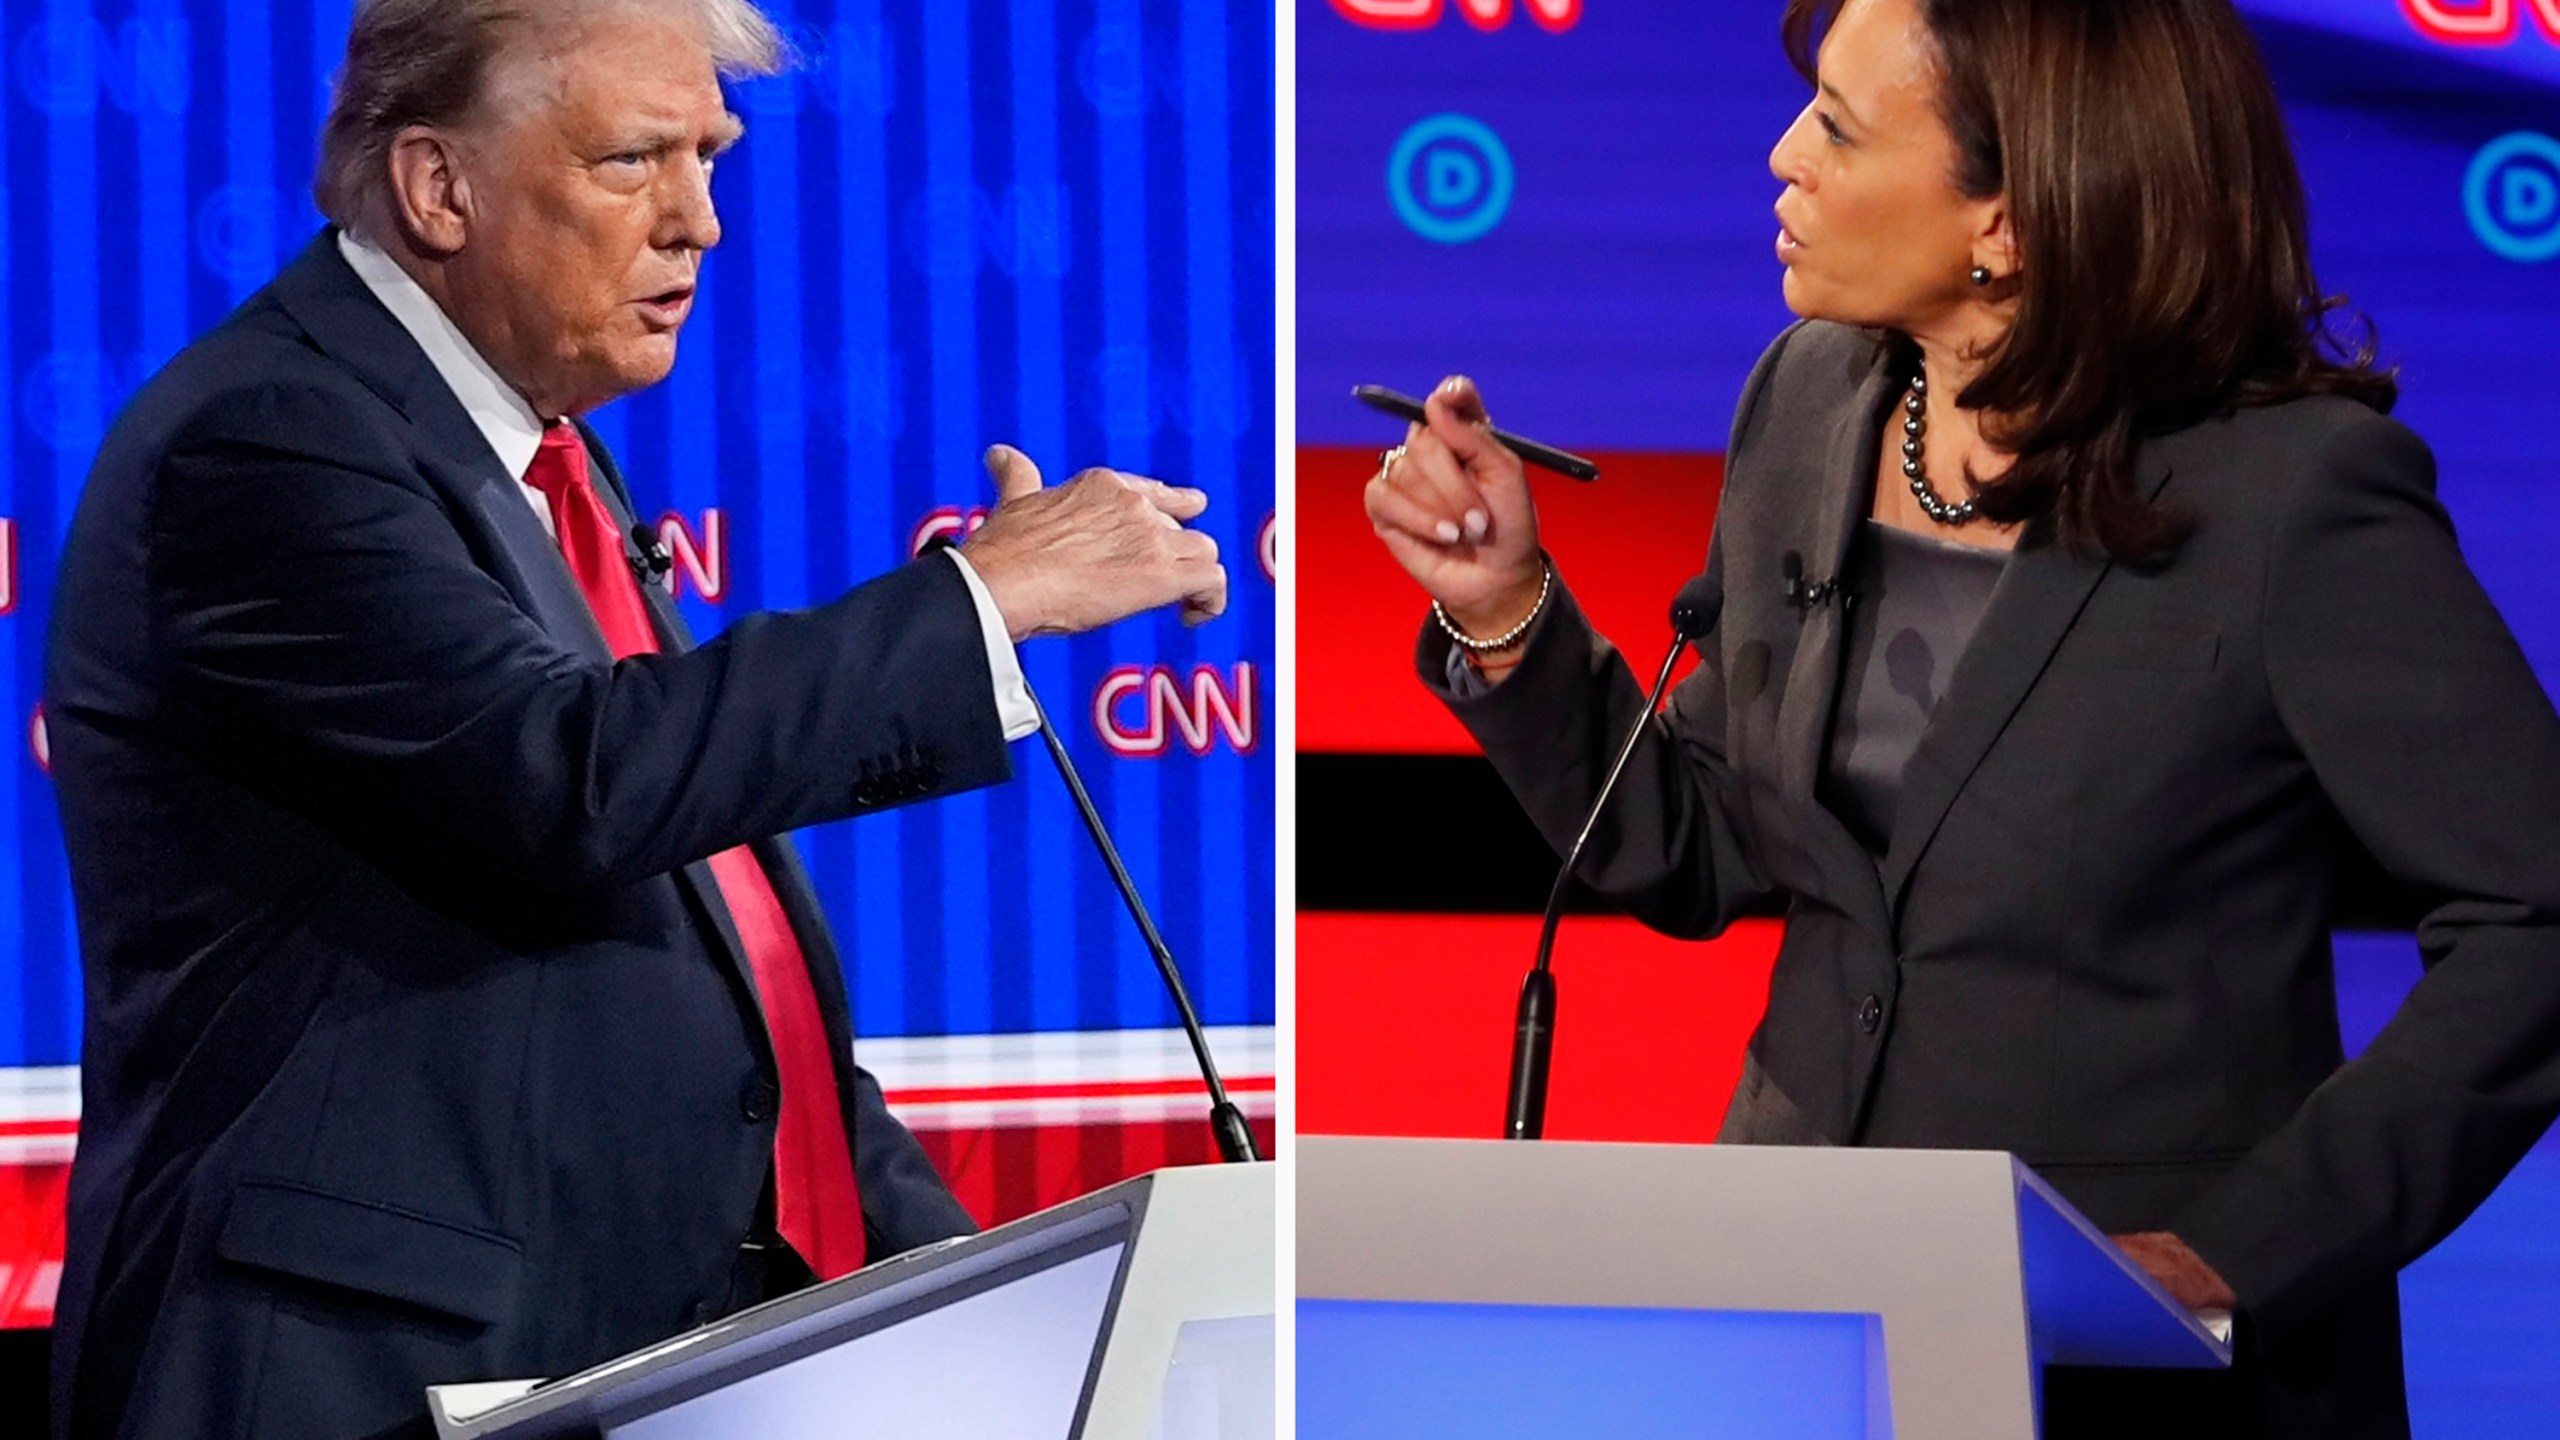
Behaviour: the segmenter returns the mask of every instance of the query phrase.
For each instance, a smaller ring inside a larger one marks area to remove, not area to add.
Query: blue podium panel
[[[1297,1303],[1297,1432],[1308,1440],[1527,1440],[1590,1436],[1621,1440],[1883,1440],[1890,1436],[1880,1318],[1872,1315],[1465,1304],[1302,1299]]]

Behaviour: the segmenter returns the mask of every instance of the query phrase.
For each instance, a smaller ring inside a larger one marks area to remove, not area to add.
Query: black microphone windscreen
[[[1713,629],[1719,617],[1724,598],[1721,584],[1711,575],[1701,574],[1685,584],[1675,598],[1671,610],[1671,622],[1678,640],[1683,643],[1695,642]]]

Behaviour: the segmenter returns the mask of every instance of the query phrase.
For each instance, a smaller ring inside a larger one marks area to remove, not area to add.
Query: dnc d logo
[[[1516,181],[1510,155],[1496,134],[1479,120],[1449,112],[1427,118],[1410,127],[1396,143],[1387,166],[1387,181],[1391,203],[1406,226],[1426,239],[1447,244],[1469,243],[1491,230],[1508,210]]]

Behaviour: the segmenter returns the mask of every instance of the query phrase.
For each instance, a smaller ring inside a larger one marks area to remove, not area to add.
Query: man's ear
[[[387,156],[393,217],[410,242],[429,255],[443,257],[459,252],[466,244],[473,207],[469,184],[463,172],[463,154],[451,132],[424,125],[410,125],[394,136]]]

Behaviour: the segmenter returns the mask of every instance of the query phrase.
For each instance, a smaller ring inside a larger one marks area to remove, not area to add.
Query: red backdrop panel
[[[915,1137],[960,1202],[981,1226],[992,1227],[1078,1197],[1116,1182],[1166,1166],[1219,1163],[1220,1157],[1209,1125],[1205,1091],[1196,1117],[1172,1121],[1111,1124],[991,1127],[957,1130],[919,1130]],[[1275,1154],[1276,1133],[1270,1117],[1247,1121],[1264,1158]]]
[[[1427,603],[1374,537],[1361,504],[1361,490],[1377,467],[1377,451],[1303,446],[1297,452],[1297,737],[1301,751],[1373,753],[1469,753],[1473,744],[1412,676],[1412,649]],[[1722,457],[1709,454],[1595,454],[1604,478],[1587,485],[1533,472],[1542,539],[1595,625],[1628,652],[1635,667],[1649,678],[1668,641],[1668,610],[1674,594],[1702,565],[1722,476]]]
[[[1538,917],[1305,913],[1297,916],[1297,1128],[1301,1133],[1494,1138],[1501,1134],[1514,1002],[1537,939]],[[1557,945],[1558,1022],[1547,1123],[1550,1138],[1666,1142],[1711,1141],[1739,1072],[1743,1047],[1763,1011],[1781,925],[1774,920],[1741,921],[1715,942],[1675,942],[1619,917],[1569,917]]]
[[[0,1327],[42,1326],[50,1323],[61,1272],[64,1206],[70,1168],[67,1162],[41,1162],[29,1164],[0,1164]]]

